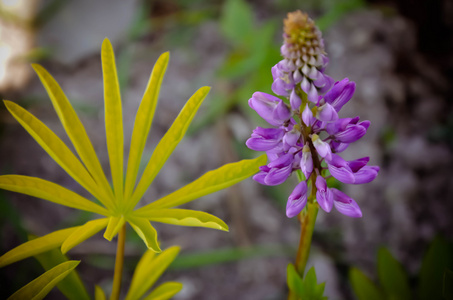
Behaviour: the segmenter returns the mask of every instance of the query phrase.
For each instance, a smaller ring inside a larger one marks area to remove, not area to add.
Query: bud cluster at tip
[[[275,94],[283,98],[260,92],[255,92],[249,101],[249,105],[274,128],[257,127],[246,143],[249,148],[258,151],[266,151],[269,161],[267,165],[260,167],[260,172],[254,176],[254,180],[265,185],[280,185],[295,171],[299,170],[306,178],[298,184],[288,198],[287,209],[287,217],[293,217],[300,213],[308,201],[316,201],[324,211],[330,212],[333,206],[341,213],[351,217],[362,217],[361,210],[354,200],[339,190],[327,186],[326,179],[331,176],[344,183],[351,184],[359,184],[371,182],[377,175],[380,167],[367,165],[370,158],[366,157],[351,161],[346,161],[337,154],[343,152],[349,145],[364,136],[370,125],[370,121],[360,121],[360,117],[350,118],[340,118],[338,114],[341,109],[353,96],[355,89],[355,83],[346,78],[334,83],[332,78],[323,73],[328,62],[321,33],[307,14],[298,11],[288,14],[288,18],[284,20],[284,43],[281,49],[283,59],[272,68],[273,82],[272,89]]]

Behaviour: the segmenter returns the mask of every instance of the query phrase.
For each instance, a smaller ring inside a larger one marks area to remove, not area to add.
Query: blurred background
[[[348,160],[370,155],[372,164],[382,166],[378,178],[368,185],[343,187],[362,207],[363,219],[351,219],[336,212],[319,212],[308,266],[315,265],[319,281],[326,281],[326,294],[331,299],[354,299],[347,273],[351,266],[358,267],[373,280],[377,278],[376,257],[379,247],[386,247],[407,271],[414,289],[423,257],[434,238],[439,237],[449,248],[453,237],[453,110],[453,2],[446,0],[290,0],[279,1],[215,0],[133,0],[66,1],[52,0],[2,0],[0,7],[0,95],[23,106],[44,122],[64,140],[68,141],[43,87],[30,66],[31,61],[41,63],[60,84],[84,123],[104,166],[108,165],[103,118],[103,94],[100,52],[102,40],[107,36],[114,45],[124,106],[125,142],[130,140],[134,117],[155,61],[162,52],[170,50],[171,56],[145,155],[148,159],[155,145],[169,127],[187,99],[201,86],[209,85],[212,89],[185,137],[166,164],[142,201],[148,203],[180,187],[222,164],[258,155],[243,145],[255,126],[264,124],[246,102],[255,91],[271,92],[271,67],[280,60],[279,48],[282,42],[282,21],[287,13],[299,9],[308,12],[322,30],[330,62],[326,72],[337,81],[347,77],[357,83],[355,96],[342,111],[341,117],[361,116],[372,124],[365,137],[351,146],[344,156]],[[155,224],[164,248],[174,245],[182,246],[181,254],[162,279],[183,282],[184,288],[174,299],[286,299],[286,265],[294,260],[300,230],[296,219],[285,217],[286,201],[297,179],[292,179],[279,187],[264,187],[249,179],[225,191],[204,197],[185,206],[214,214],[229,223],[230,233],[200,228],[186,228]],[[0,254],[27,240],[28,233],[40,235],[89,220],[92,216],[34,198],[0,190]],[[83,190],[50,158],[1,105],[0,110],[0,173],[36,176],[55,182],[85,195]],[[83,260],[77,269],[91,294],[96,283],[109,290],[112,282],[116,243],[109,243],[99,234],[70,251],[69,257]],[[0,269],[0,297],[4,298],[44,272],[33,258]],[[125,288],[140,256],[145,250],[142,241],[131,231],[127,235]],[[62,299],[60,291],[53,291],[48,299]]]

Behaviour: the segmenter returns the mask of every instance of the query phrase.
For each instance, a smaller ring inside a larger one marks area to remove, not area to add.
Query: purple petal
[[[335,135],[335,139],[338,141],[345,143],[351,143],[356,141],[363,137],[366,133],[367,130],[363,126],[357,125],[350,125],[343,131],[336,134]]]
[[[305,145],[302,152],[302,158],[300,164],[301,170],[304,175],[307,180],[311,174],[313,170],[313,163],[311,151],[307,145]]]
[[[291,164],[293,159],[293,154],[287,153],[274,160],[267,165],[270,168],[280,168],[285,167]]]
[[[271,88],[274,93],[281,96],[288,96],[289,94],[287,87],[287,84],[280,78],[278,78],[273,81]]]
[[[249,138],[246,142],[247,147],[250,149],[257,151],[266,151],[270,150],[274,148],[278,145],[280,141],[278,140],[267,139],[261,138]]]
[[[331,88],[334,82],[334,81],[330,76],[323,74],[324,78],[326,82],[326,83],[323,87],[319,88],[319,92],[322,94],[323,94],[329,91]]]
[[[291,164],[286,167],[280,168],[272,168],[266,176],[265,175],[264,181],[266,185],[275,186],[273,185],[278,185],[284,182],[290,175],[292,171],[292,166]]]
[[[311,126],[313,124],[314,120],[313,114],[311,110],[308,105],[307,103],[306,106],[302,114],[302,119],[305,125],[307,126]]]
[[[354,173],[358,171],[365,166],[369,161],[369,157],[364,157],[351,161],[347,161],[348,165],[352,171]]]
[[[329,212],[331,211],[333,204],[333,195],[332,191],[328,188],[325,180],[322,176],[318,175],[315,183],[317,190],[316,194],[316,198],[320,206],[324,211]]]
[[[355,181],[355,177],[351,170],[349,168],[343,167],[338,167],[328,164],[328,169],[332,176],[334,177],[341,182],[349,184],[353,184]]]
[[[354,200],[344,193],[334,188],[330,189],[332,190],[334,201],[335,208],[341,213],[347,216],[355,218],[359,218],[362,217],[362,213],[359,206],[358,205]]]
[[[349,78],[346,78],[341,81],[335,83],[331,90],[324,96],[325,101],[330,104],[335,108],[337,112],[341,110],[342,106],[348,102],[351,98],[354,93],[355,89],[355,82],[349,82]]]
[[[305,206],[307,202],[307,185],[305,181],[302,181],[297,185],[291,194],[288,199],[286,210],[286,214],[288,218],[291,218],[299,214]]]
[[[284,135],[283,139],[283,143],[289,146],[295,146],[299,139],[301,134],[299,130],[291,130]]]
[[[287,105],[281,100],[280,100],[274,110],[272,116],[275,119],[283,122],[288,120],[291,116],[291,112]]]
[[[261,137],[267,139],[271,139],[278,140],[282,139],[282,138],[284,134],[285,133],[283,129],[277,128],[263,128],[258,126],[257,128],[253,130],[252,137]]]
[[[326,126],[326,130],[329,135],[334,135],[339,132],[345,130],[349,124],[350,124],[352,119],[350,118],[343,118],[339,119],[334,122],[328,123]]]
[[[338,114],[334,107],[331,105],[327,103],[318,108],[316,118],[322,121],[327,122],[332,122],[337,120],[338,118]]]
[[[312,141],[315,148],[320,156],[329,160],[332,158],[332,154],[330,146],[325,142],[324,142],[315,134],[313,134],[312,137]]]
[[[263,185],[267,185],[264,181],[264,180],[268,173],[263,171],[262,171],[258,173],[253,176],[253,180],[254,180],[259,183]]]
[[[265,93],[259,92],[255,92],[249,100],[249,106],[253,109],[265,120],[270,124],[276,126],[282,125],[280,121],[274,120],[272,116],[275,109],[278,103],[281,99],[271,95]]]
[[[290,104],[292,109],[296,111],[299,111],[300,107],[302,103],[302,101],[301,99],[297,94],[295,89],[293,89],[290,96]]]
[[[313,84],[310,84],[310,88],[307,94],[308,99],[309,101],[314,103],[317,104],[319,99],[318,96],[318,92],[316,88]]]
[[[354,184],[359,184],[368,183],[374,180],[376,177],[378,173],[379,169],[379,167],[375,166],[366,166],[362,168],[357,172],[353,174],[355,178]]]

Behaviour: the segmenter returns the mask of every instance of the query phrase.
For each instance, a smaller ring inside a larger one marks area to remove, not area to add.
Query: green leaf
[[[121,98],[113,48],[109,40],[105,38],[102,44],[101,52],[103,76],[104,78],[104,95],[105,117],[105,122],[107,149],[108,151],[114,190],[117,201],[121,201],[123,197],[123,152],[124,144],[123,123]]]
[[[263,155],[255,159],[243,160],[238,162],[227,164],[215,170],[210,171],[191,183],[168,195],[137,210],[139,214],[148,213],[155,209],[168,208],[181,205],[208,194],[210,194],[235,184],[251,176],[259,171],[259,166],[264,165],[267,161],[267,155]]]
[[[210,214],[204,212],[182,209],[156,209],[143,213],[144,212],[138,213],[133,212],[133,216],[134,215],[145,218],[151,221],[159,222],[164,223],[182,226],[187,226],[200,227],[211,228],[226,231],[228,231],[228,226],[220,219]]]
[[[442,291],[443,287],[443,277],[446,269],[453,269],[453,257],[452,255],[453,251],[451,246],[443,240],[439,238],[435,238],[424,257],[419,275],[419,283],[418,294],[420,300],[432,300],[443,299]]]
[[[139,262],[135,270],[128,293],[126,297],[126,300],[138,299],[144,295],[173,261],[179,253],[180,248],[176,246],[167,249],[160,254],[156,257],[152,250],[148,250],[143,256]]]
[[[61,88],[52,76],[41,66],[37,64],[31,64],[43,84],[48,93],[59,118],[64,128],[82,161],[96,182],[103,190],[108,195],[113,199],[113,193],[103,171],[94,149],[84,127],[70,103]]]
[[[32,196],[77,209],[97,213],[103,215],[109,215],[108,211],[104,208],[81,196],[59,185],[39,178],[19,175],[0,175],[0,188],[7,190]]]
[[[169,52],[165,52],[158,59],[154,67],[145,92],[136,115],[131,141],[125,185],[125,198],[128,199],[131,195],[135,186],[140,164],[140,162],[150,129],[158,100],[159,93],[161,85],[169,60]]]
[[[64,240],[72,233],[80,227],[78,226],[55,231],[46,235],[24,243],[9,251],[0,257],[0,268],[10,264],[29,257],[34,256],[53,249],[60,247]]]
[[[76,270],[73,270],[63,279],[57,284],[57,287],[65,296],[68,300],[90,299],[85,287],[78,274]],[[69,260],[65,255],[63,255],[59,249],[54,249],[43,253],[35,256],[35,257],[43,267],[47,271],[60,264]]]
[[[81,261],[67,261],[57,266],[46,272],[22,288],[16,292],[7,299],[12,300],[19,300],[26,299],[39,300],[44,298],[52,289],[52,288],[68,275]]]
[[[57,135],[38,119],[30,113],[18,105],[10,101],[4,100],[5,105],[10,113],[52,158],[73,178],[88,191],[101,201],[104,205],[108,204],[105,194],[99,191],[94,180],[79,160]]]
[[[246,2],[242,0],[227,0],[223,8],[222,12],[222,16],[220,22],[221,29],[223,33],[231,42],[235,44],[242,43],[246,42],[246,39],[251,36],[253,29],[253,17],[252,10]]]
[[[380,300],[385,299],[384,295],[374,283],[364,274],[360,270],[356,268],[351,268],[349,274],[349,279],[355,294],[359,300]]]
[[[138,217],[133,217],[128,217],[128,221],[139,236],[145,243],[147,247],[155,252],[161,252],[157,238],[157,232],[147,219]]]
[[[119,231],[124,224],[125,222],[125,220],[123,216],[118,217],[116,216],[113,216],[109,217],[107,228],[104,234],[104,238],[108,240],[109,241],[111,241],[113,238]]]
[[[96,285],[95,286],[95,300],[106,300],[106,296],[104,292],[100,286]]]
[[[325,283],[317,284],[316,273],[314,267],[309,270],[303,279],[300,276],[297,272],[293,264],[289,264],[287,268],[287,283],[290,290],[298,296],[298,299],[311,300],[324,300],[328,298],[323,296],[325,285]]]
[[[294,265],[290,263],[287,267],[287,283],[289,290],[293,292],[297,295],[299,296],[303,294],[303,281],[302,279],[297,272]]]
[[[202,87],[189,99],[169,129],[156,147],[149,162],[148,163],[130,201],[130,207],[135,207],[135,206],[143,196],[151,183],[175,148],[183,137],[187,129],[195,115],[199,107],[207,95],[210,89],[209,87]]]
[[[143,299],[146,300],[165,300],[169,299],[175,295],[183,288],[183,284],[182,284],[178,282],[165,282],[159,286],[154,290],[147,296]]]
[[[65,254],[71,249],[86,240],[94,235],[107,226],[109,219],[104,217],[103,219],[99,219],[90,221],[81,226],[71,234],[67,238],[63,243],[61,247],[61,253]]]
[[[392,297],[396,299],[403,300],[408,300],[412,299],[409,285],[407,275],[401,265],[391,254],[387,249],[381,248],[378,253],[378,270],[379,280],[387,296]]]
[[[449,270],[445,270],[444,274],[443,283],[443,295],[444,299],[453,299],[453,271]]]

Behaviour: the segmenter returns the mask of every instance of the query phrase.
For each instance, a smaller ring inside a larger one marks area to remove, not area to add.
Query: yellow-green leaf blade
[[[104,292],[100,286],[96,285],[95,286],[95,300],[106,300],[106,296]]]
[[[57,287],[63,294],[68,300],[89,300],[90,298],[86,289],[77,271],[73,270],[63,279],[57,284]],[[59,249],[53,249],[51,250],[35,256],[43,268],[47,271],[60,264],[69,260],[65,255],[63,255]]]
[[[142,155],[151,126],[157,103],[161,85],[169,60],[169,52],[164,52],[159,58],[154,66],[145,92],[136,115],[131,141],[125,185],[125,198],[128,199],[131,195],[135,186]]]
[[[220,219],[210,214],[204,212],[184,209],[157,209],[146,212],[148,213],[138,212],[132,214],[142,217],[152,221],[182,226],[202,227],[211,228],[226,231],[228,231],[228,225]]]
[[[136,213],[141,214],[149,213],[155,209],[169,208],[184,204],[200,197],[228,187],[237,183],[251,176],[259,171],[259,167],[265,164],[267,160],[266,155],[263,155],[255,159],[243,160],[238,162],[227,164],[215,170],[209,171],[193,182],[170,194],[137,210]]]
[[[32,65],[48,93],[59,118],[64,128],[82,161],[99,186],[109,195],[113,197],[112,191],[103,171],[100,163],[90,140],[83,125],[77,115],[61,88],[53,77],[41,66],[37,64]]]
[[[148,250],[143,256],[139,262],[134,273],[128,293],[126,297],[126,300],[138,299],[144,295],[152,286],[161,275],[168,267],[178,254],[180,250],[179,246],[174,246],[167,249],[160,254],[156,257],[152,252],[152,250]]]
[[[118,217],[116,216],[111,216],[110,218],[109,216],[107,228],[104,234],[104,238],[108,240],[109,241],[111,241],[113,238],[119,231],[124,224],[125,222],[125,220],[123,216]]]
[[[46,272],[40,276],[23,287],[7,299],[10,300],[21,300],[26,299],[39,300],[44,298],[52,289],[52,288],[68,275],[81,261],[67,261],[57,266]]]
[[[144,298],[143,300],[165,300],[170,299],[179,292],[183,288],[183,284],[178,282],[165,282],[152,291],[149,295]]]
[[[89,221],[80,227],[67,237],[67,238],[63,243],[61,247],[61,251],[64,255],[71,249],[86,240],[94,235],[107,226],[109,219],[107,218],[100,219]]]
[[[108,211],[104,208],[85,198],[59,185],[46,180],[34,177],[19,175],[0,175],[0,188],[3,189],[28,195],[36,197],[73,208],[92,212],[104,215],[109,215]]]
[[[5,105],[10,113],[52,158],[76,181],[105,205],[107,205],[109,201],[106,201],[105,193],[101,193],[97,187],[94,180],[80,161],[56,134],[52,131],[42,122],[22,107],[10,101],[4,100]]]
[[[123,148],[124,146],[122,109],[120,92],[118,79],[113,48],[109,40],[107,38],[103,40],[101,52],[103,76],[104,78],[104,93],[105,115],[105,122],[107,149],[109,156],[111,171],[113,184],[116,198],[121,201],[123,194]]]
[[[147,247],[155,252],[161,252],[161,250],[157,238],[157,232],[147,219],[138,217],[129,216],[128,221],[132,227],[143,241],[144,241]]]
[[[132,194],[131,205],[133,208],[143,196],[149,186],[177,145],[184,135],[199,107],[207,95],[210,89],[209,87],[202,87],[189,99],[169,129],[156,147],[149,162],[148,163],[134,193]]]
[[[10,264],[29,257],[34,256],[47,251],[60,247],[64,240],[73,232],[79,228],[78,226],[55,231],[46,235],[24,243],[9,251],[0,257],[0,268]]]

